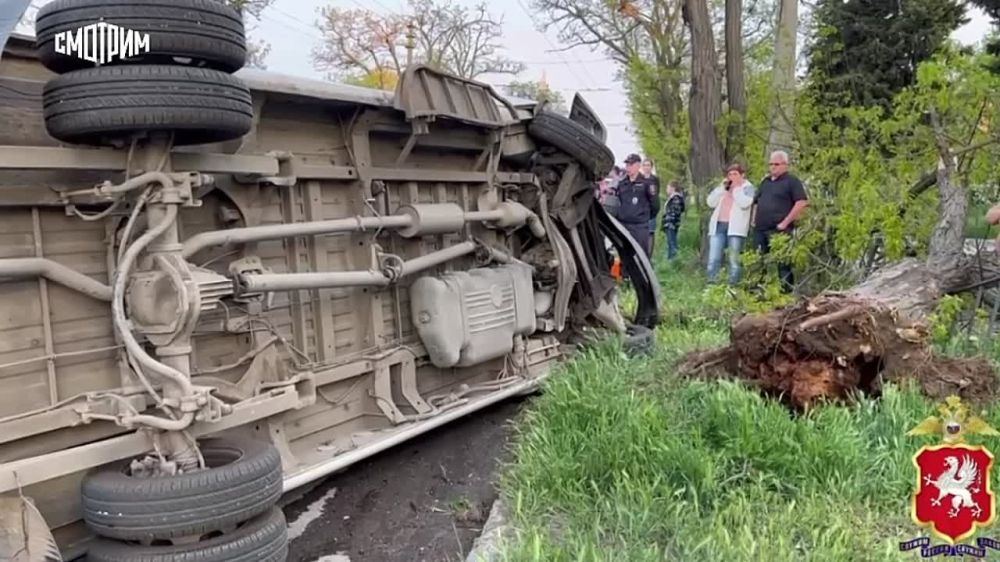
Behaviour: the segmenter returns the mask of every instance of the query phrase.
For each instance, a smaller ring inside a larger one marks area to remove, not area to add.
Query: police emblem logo
[[[920,527],[928,528],[935,536],[949,544],[929,549],[929,539],[924,538],[902,544],[900,549],[907,550],[921,545],[924,556],[959,554],[960,549],[962,554],[985,555],[984,544],[977,548],[970,545],[955,545],[996,521],[996,497],[990,486],[995,457],[985,446],[965,444],[965,435],[976,434],[996,436],[1000,434],[981,418],[973,414],[958,396],[950,396],[938,409],[940,416],[930,416],[908,432],[907,436],[928,435],[940,435],[942,443],[932,445],[925,445],[912,458],[916,471],[916,486],[911,503],[912,520]],[[991,548],[996,541],[982,539],[979,543],[988,543]]]
[[[953,544],[974,534],[977,528],[991,525],[996,519],[994,495],[990,488],[990,473],[993,466],[994,456],[984,447],[975,447],[960,444],[925,447],[913,458],[919,474],[918,491],[913,497],[912,513],[914,520],[918,525],[930,527],[937,536]]]

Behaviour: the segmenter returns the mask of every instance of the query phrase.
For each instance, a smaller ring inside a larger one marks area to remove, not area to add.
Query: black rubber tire
[[[194,544],[145,546],[102,539],[96,540],[88,549],[88,561],[93,562],[285,562],[288,551],[287,525],[282,510],[273,507],[268,512],[252,519],[232,532]]]
[[[89,473],[82,483],[82,504],[84,520],[90,529],[100,536],[122,540],[147,541],[211,533],[247,520],[268,510],[276,503],[282,493],[282,470],[280,456],[276,448],[267,443],[247,439],[209,438],[198,443],[209,469],[171,476],[147,478],[134,478],[128,474],[129,459],[110,464]]]
[[[62,73],[97,66],[92,62],[55,51],[55,37],[59,32],[73,31],[81,27],[103,21],[134,31],[149,34],[149,51],[130,58],[107,61],[102,65],[158,64],[182,65],[178,58],[191,59],[188,65],[233,72],[245,66],[247,54],[244,22],[239,12],[219,0],[56,0],[40,8],[36,20],[36,45],[41,63],[53,72]]]
[[[656,341],[654,332],[646,326],[635,324],[627,326],[627,335],[623,343],[623,349],[630,355],[651,355],[655,350]]]
[[[253,106],[250,91],[239,79],[219,71],[175,66],[144,65],[142,66],[102,67],[71,72],[50,80],[43,88],[43,107],[46,129],[52,137],[64,142],[78,144],[113,145],[143,131],[173,131],[175,145],[203,144],[237,139],[249,132],[253,125]]]
[[[528,125],[529,135],[561,150],[580,162],[584,169],[594,179],[605,177],[612,168],[614,163],[614,156],[610,149],[602,142],[581,125],[560,114],[545,110],[541,110]]]

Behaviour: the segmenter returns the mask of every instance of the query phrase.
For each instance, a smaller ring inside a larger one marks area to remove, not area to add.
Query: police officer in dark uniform
[[[631,154],[625,159],[626,169],[626,174],[617,185],[617,194],[620,201],[620,207],[617,217],[646,253],[650,256],[649,222],[651,218],[656,216],[659,210],[658,185],[640,173],[641,157],[636,154]]]

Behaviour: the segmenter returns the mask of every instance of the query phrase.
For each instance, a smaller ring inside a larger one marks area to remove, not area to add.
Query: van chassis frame
[[[355,167],[301,158],[286,152],[250,155],[171,150],[168,159],[172,168],[198,174],[230,174],[240,182],[291,186],[302,180],[358,180],[370,187],[374,181],[479,183],[484,184],[537,184],[533,173],[493,171],[438,170],[370,167],[361,162]],[[375,376],[375,391],[379,396],[391,391],[388,377],[390,363],[406,346],[382,350],[383,359],[364,359],[299,374],[281,385],[231,406],[231,410],[217,419],[196,421],[188,429],[191,436],[198,437],[240,427],[316,403],[316,387],[369,374]],[[524,353],[530,364],[525,376],[504,387],[434,415],[414,420],[396,437],[371,442],[333,457],[330,461],[303,471],[286,474],[285,491],[356,462],[411,437],[433,429],[453,419],[515,395],[533,393],[547,374],[546,364],[563,356],[556,339],[547,336],[549,343],[541,346],[536,338]],[[150,451],[157,443],[150,428],[145,428],[52,453],[0,464],[0,494]],[[128,168],[126,152],[118,149],[17,146],[0,146],[0,170],[62,170],[123,172]],[[42,413],[27,413],[0,425],[0,433],[13,439],[39,434],[38,416],[46,416],[42,432],[73,427],[108,417],[122,399],[110,400],[102,393],[88,393]],[[67,199],[58,192],[26,188],[5,189],[0,204],[10,206],[67,207]],[[402,396],[420,413],[427,414],[430,410],[416,389],[415,372],[401,368]],[[116,389],[139,411],[149,405],[140,387]],[[290,449],[274,438],[287,468],[296,464]],[[74,203],[107,203],[95,186],[94,198],[76,197]],[[388,411],[379,406],[394,425],[406,421],[395,407]],[[138,175],[147,171],[133,163],[131,173]],[[33,431],[17,427],[30,419]],[[481,161],[494,154],[487,150]],[[403,153],[399,163],[406,162]]]

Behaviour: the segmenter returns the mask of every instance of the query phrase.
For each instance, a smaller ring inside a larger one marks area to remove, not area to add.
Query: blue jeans
[[[715,233],[711,234],[709,240],[708,278],[709,282],[715,282],[722,265],[724,251],[728,246],[729,254],[729,285],[735,285],[739,280],[741,271],[740,256],[746,237],[738,236],[728,236],[728,223],[718,221]]]
[[[665,233],[667,244],[667,260],[672,259],[677,256],[678,246],[677,241],[678,233],[678,229],[668,227],[665,229]]]

